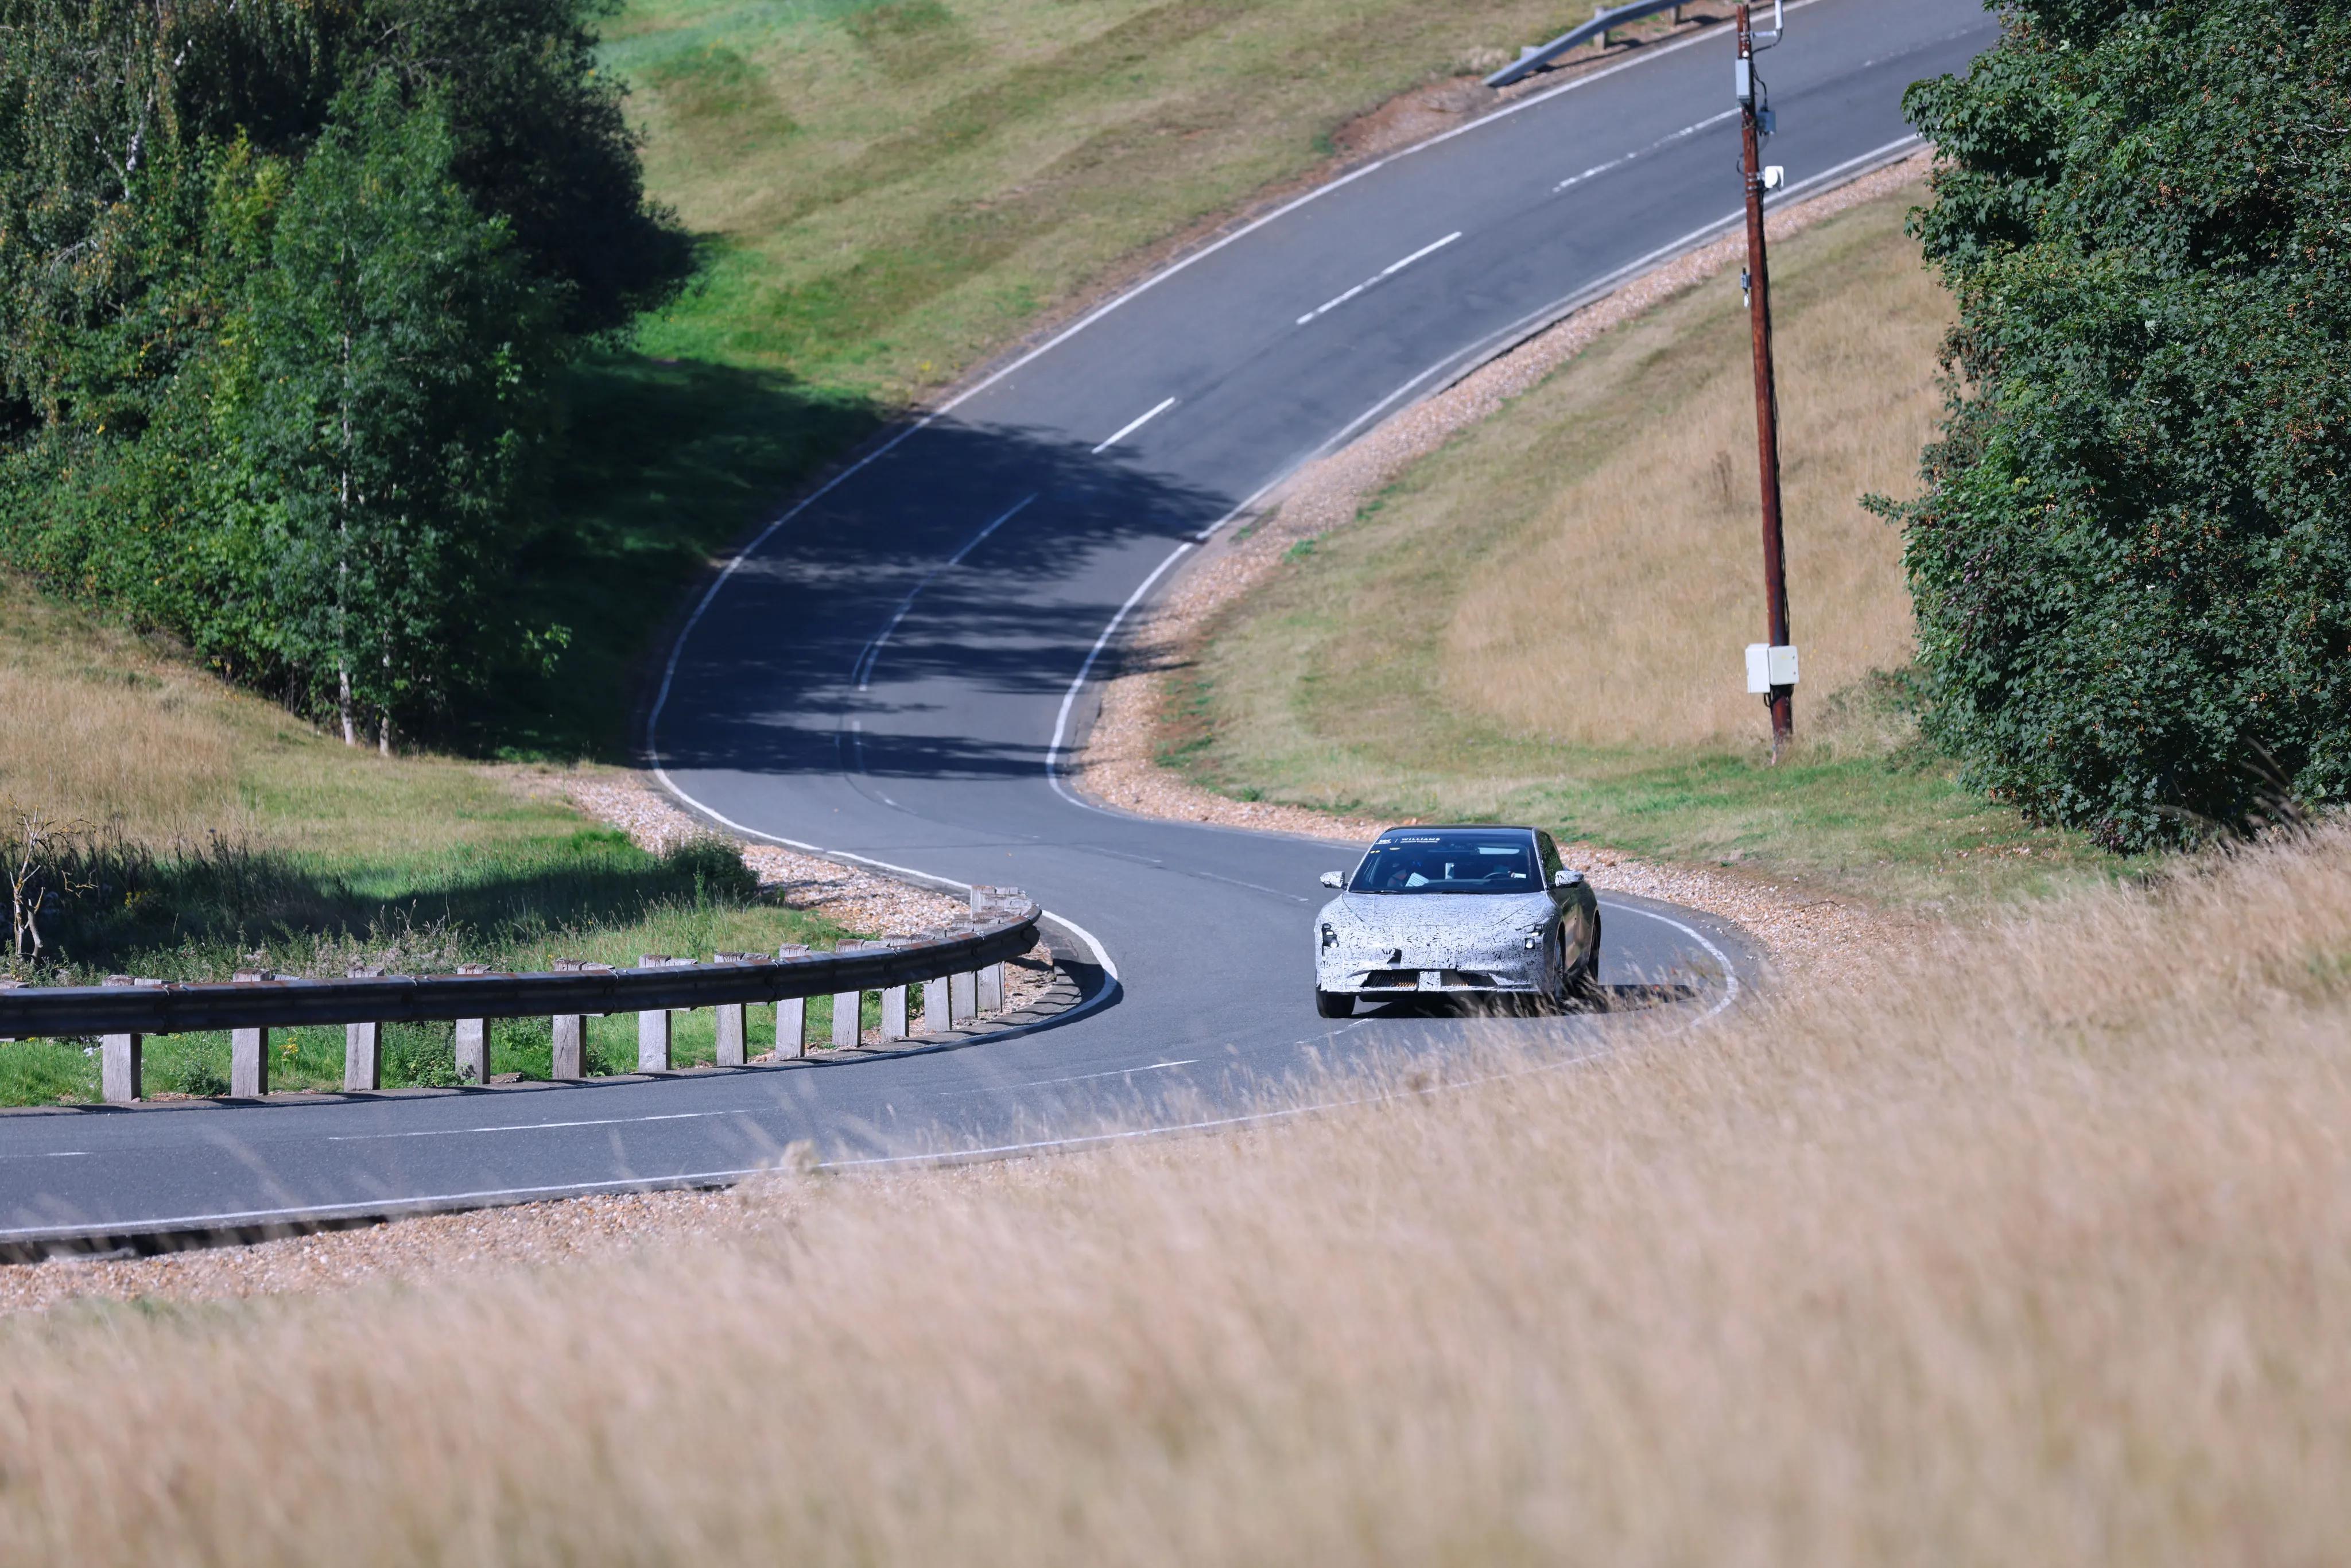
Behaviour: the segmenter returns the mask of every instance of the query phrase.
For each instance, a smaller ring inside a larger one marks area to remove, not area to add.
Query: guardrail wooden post
[[[949,1031],[952,1027],[949,1006],[949,986],[945,977],[925,980],[922,985],[923,1026],[925,1032],[936,1034]]]
[[[269,1030],[266,1028],[249,1028],[231,1030],[230,1096],[254,1099],[269,1093]],[[240,970],[234,973],[234,982],[241,984],[265,983],[277,977],[266,970]]]
[[[461,1080],[469,1080],[477,1085],[487,1085],[491,1072],[489,1031],[486,1019],[459,1019],[455,1022],[454,1052],[455,1071]],[[489,966],[481,964],[461,964],[456,972],[461,976],[485,976],[491,973]]]
[[[740,1067],[745,1065],[747,1036],[747,1003],[718,1004],[714,1009],[715,1035],[715,1065],[721,1067]],[[726,965],[763,962],[765,955],[736,952],[720,952],[714,955],[713,963]]]
[[[673,1013],[666,1009],[638,1013],[638,1053],[636,1069],[639,1072],[671,1071],[673,1057]],[[682,962],[671,955],[644,955],[640,957],[638,967],[655,968],[677,967]]]
[[[0,992],[22,988],[24,983],[18,977],[0,975]],[[0,1036],[0,1043],[13,1043],[12,1037]]]
[[[1006,977],[1005,966],[1000,962],[987,966],[975,973],[975,1011],[985,1014],[998,1013],[1003,1010]],[[1021,895],[1015,890],[997,886],[977,885],[971,890],[971,909],[976,916],[990,912],[999,905],[1020,899]]]
[[[969,1022],[977,1014],[977,973],[972,971],[960,971],[947,977],[948,1008],[951,1026]],[[943,934],[949,940],[967,938],[977,935],[977,925],[968,922],[948,926]]]
[[[585,1078],[585,1015],[555,1015],[551,1019],[550,1080],[574,1081]],[[550,965],[553,973],[610,972],[610,966],[579,959],[555,958]]]
[[[101,1097],[106,1103],[120,1103],[136,1102],[143,1097],[143,1035],[136,1033],[101,1035]],[[129,976],[108,976],[103,983],[107,986],[160,985],[161,981],[137,980]]]
[[[780,998],[776,1005],[776,1034],[774,1054],[778,1060],[795,1060],[804,1058],[807,1051],[807,999],[803,998]],[[778,949],[778,960],[787,962],[809,956],[811,949],[803,945],[786,945]]]
[[[893,1043],[909,1039],[909,985],[902,984],[883,988],[881,995],[880,1039]],[[919,945],[918,937],[896,936],[885,939],[884,946],[901,949]]]
[[[378,1022],[353,1022],[346,1025],[346,1051],[343,1087],[345,1092],[373,1092],[381,1088],[381,1025]],[[380,967],[348,970],[348,978],[369,978],[381,977],[384,972]]]
[[[862,1041],[862,1007],[863,991],[834,993],[832,1005],[831,1046],[837,1050],[856,1048]],[[844,954],[865,951],[871,945],[861,942],[838,944],[836,954]]]

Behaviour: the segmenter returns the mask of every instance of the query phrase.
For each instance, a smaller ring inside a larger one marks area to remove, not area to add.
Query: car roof
[[[1412,824],[1391,827],[1381,831],[1374,839],[1384,839],[1393,833],[1408,832],[1447,833],[1453,832],[1506,833],[1516,832],[1533,834],[1538,831],[1531,827],[1502,824]]]

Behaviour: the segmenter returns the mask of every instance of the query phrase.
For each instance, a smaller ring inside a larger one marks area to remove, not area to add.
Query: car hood
[[[1552,900],[1542,892],[1504,894],[1345,894],[1325,904],[1320,918],[1344,933],[1403,942],[1419,936],[1457,936],[1531,928],[1550,918]]]

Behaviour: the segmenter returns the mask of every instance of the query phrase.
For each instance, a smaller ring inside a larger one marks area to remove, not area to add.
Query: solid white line
[[[1661,922],[1683,933],[1699,944],[1721,967],[1725,983],[1721,999],[1697,1021],[1703,1022],[1719,1014],[1736,1000],[1741,989],[1733,963],[1722,950],[1696,928],[1681,921],[1639,906],[1611,902],[1606,906],[1618,912],[1640,915]]]
[[[1047,753],[1048,779],[1058,792],[1071,799],[1058,779],[1058,767],[1073,705],[1102,653],[1131,611],[1176,561],[1197,546],[1190,540],[1177,546],[1127,598],[1095,641],[1061,703],[1052,737]]]
[[[982,394],[1144,294],[1258,231],[1374,173],[1389,163],[1489,127],[1564,95],[1716,37],[1710,28],[1678,41],[1644,50],[1626,60],[1520,99],[1497,111],[1372,162],[1267,212],[1121,294],[955,396],[826,481],[776,518],[730,559],[699,599],[669,651],[644,730],[652,773],[676,797],[719,823],[748,836],[917,879],[968,888],[952,879],[766,832],[726,818],[687,791],[666,770],[657,734],[685,646],[726,583],[774,534],[853,476],[956,408]],[[1065,698],[1047,768],[1049,780],[1064,799],[1087,809],[1102,810],[1071,794],[1060,781],[1054,763],[1076,685]],[[1290,465],[1232,512],[1197,536],[1203,541],[1280,485],[1299,465]],[[1118,972],[1102,944],[1074,923],[1056,915],[1055,919],[1092,948],[1100,966],[1116,981]],[[1792,0],[1785,9],[1802,10],[1817,0]]]
[[[950,1096],[1010,1093],[1017,1091],[1116,1077],[1129,1077],[1141,1073],[1197,1064],[1201,1059],[1183,1059],[1178,1061],[1157,1062],[1140,1067],[1081,1074],[1040,1081],[1028,1081],[1017,1083],[980,1086],[967,1090],[948,1092]]]
[[[1462,237],[1462,232],[1458,230],[1441,239],[1422,248],[1384,268],[1379,277],[1384,277],[1392,276],[1457,241]]]
[[[1496,124],[1554,99],[1713,37],[1714,30],[1703,30],[1682,40],[1648,48],[1622,62],[1523,99],[1469,123],[1446,131],[1301,194],[1183,258],[1109,301],[952,398],[831,478],[787,510],[733,557],[701,598],[671,648],[646,725],[646,746],[655,776],[680,799],[700,810],[709,810],[666,774],[658,743],[658,723],[668,700],[684,648],[724,584],[773,534],[840,485],[964,402],[981,394],[1143,295],[1255,232],[1378,171],[1390,162]],[[1801,10],[1817,0],[1792,0],[1785,9]]]
[[[1099,445],[1092,449],[1092,455],[1099,455],[1123,440],[1175,404],[1176,399],[1171,396],[1129,423]]]
[[[747,1115],[754,1113],[745,1109],[691,1113],[676,1113],[633,1116],[411,1131],[383,1134],[328,1135],[323,1141],[335,1142],[377,1141],[396,1139],[546,1130]]]
[[[1581,298],[1596,298],[1646,268],[1693,248],[1709,237],[1730,229],[1743,221],[1743,206],[1693,230],[1537,309],[1466,350],[1457,351],[1423,371],[1361,414],[1315,451],[1318,455],[1343,445],[1354,434],[1432,378],[1452,366],[1478,358],[1486,344],[1506,340]],[[1775,193],[1767,206],[1774,209],[1848,171],[1923,142],[1915,133],[1889,142]]]
[[[934,568],[905,595],[881,632],[865,645],[854,668],[859,692],[868,690],[872,671],[881,653],[921,593],[944,571],[959,565],[969,553],[1004,524],[1039,498],[1033,493],[986,526],[939,566]]]

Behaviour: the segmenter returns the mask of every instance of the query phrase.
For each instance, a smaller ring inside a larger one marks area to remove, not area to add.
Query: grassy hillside
[[[627,677],[670,600],[702,562],[770,513],[791,488],[893,413],[1010,345],[1161,241],[1327,161],[1342,126],[1404,89],[1498,63],[1560,21],[1544,0],[1470,0],[1438,7],[1409,0],[632,0],[606,25],[605,64],[630,81],[653,194],[674,205],[700,245],[705,270],[685,297],[573,379],[574,458],[559,498],[562,527],[526,569],[535,608],[573,628],[574,644],[555,673],[476,716],[479,746],[517,755],[623,757]]]
[[[1531,392],[1412,468],[1351,526],[1299,549],[1279,577],[1228,616],[1167,690],[1168,757],[1202,781],[1233,793],[1388,815],[1525,819],[1666,858],[1737,862],[1907,899],[2043,883],[2054,870],[2098,863],[2074,838],[2026,830],[2012,813],[1968,793],[1916,739],[1908,699],[1909,621],[1897,534],[1858,505],[1866,491],[1905,494],[1939,409],[1935,353],[1949,307],[1900,229],[1917,190],[1841,215],[1777,248],[1773,260],[1793,632],[1803,655],[1795,755],[1771,768],[1762,703],[1744,692],[1742,647],[1763,636],[1749,339],[1735,276],[1718,277],[1606,335]]]
[[[21,1563],[913,1564],[1593,1563],[2312,1564],[2338,1559],[2351,1517],[2351,848],[2339,834],[2203,867],[2162,888],[2081,894],[1916,962],[1891,961],[1864,991],[1789,994],[1695,1032],[1677,1022],[1575,1071],[1507,1075],[1218,1135],[893,1180],[813,1178],[747,1193],[741,1224],[667,1239],[633,1232],[587,1266],[554,1263],[584,1220],[513,1270],[465,1270],[455,1242],[438,1277],[268,1301],[99,1303],[0,1321],[11,1397],[0,1401],[0,1557]]]
[[[733,852],[706,846],[657,858],[583,819],[533,774],[430,757],[385,758],[347,748],[161,651],[11,587],[0,596],[0,844],[21,839],[28,812],[68,829],[85,887],[41,923],[47,947],[31,961],[0,953],[0,969],[70,981],[120,971],[166,978],[224,979],[241,966],[333,976],[356,964],[446,971],[464,961],[541,968],[556,955],[628,963],[645,952],[695,953],[831,939],[838,933],[817,918],[759,903]],[[97,1064],[77,1045],[29,1042],[0,1045],[0,1104],[95,1097]],[[150,1045],[150,1082],[166,1091],[225,1087],[226,1038],[187,1035]],[[340,1031],[295,1030],[274,1077],[280,1088],[340,1084]],[[448,1069],[447,1026],[394,1030],[388,1082],[431,1082]],[[549,1054],[544,1024],[501,1025],[495,1071],[544,1073]],[[603,1021],[609,1061],[634,1062],[624,1019]],[[692,1014],[686,1059],[709,1053],[707,1017]]]

